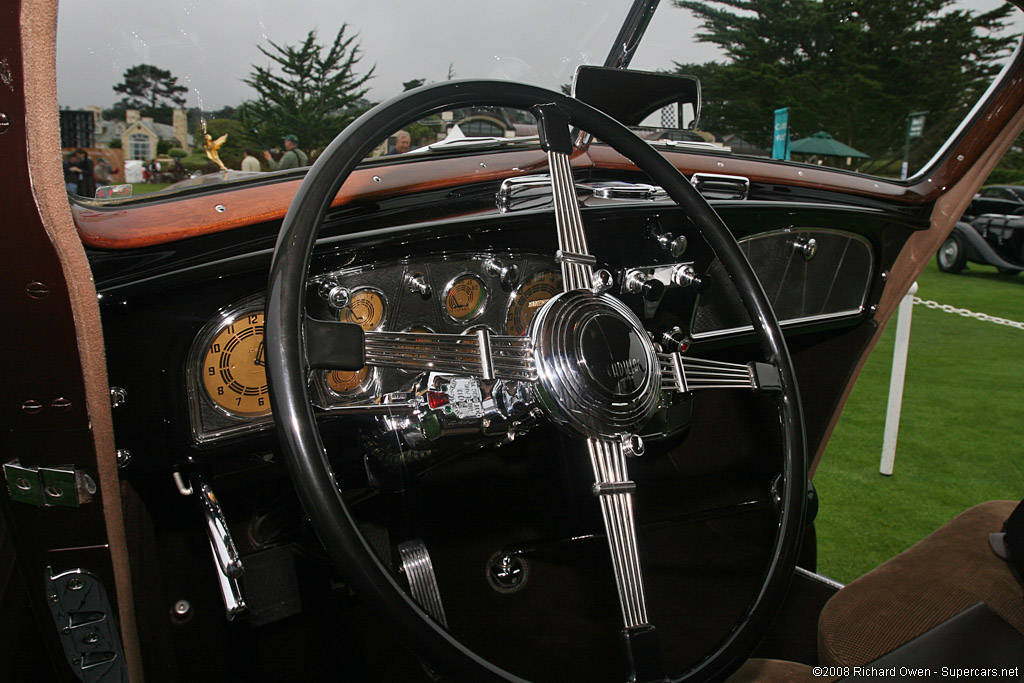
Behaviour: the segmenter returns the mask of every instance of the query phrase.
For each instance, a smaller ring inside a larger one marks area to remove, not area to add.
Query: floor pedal
[[[257,627],[269,624],[302,612],[294,556],[290,546],[283,545],[244,556],[243,561],[245,570],[240,580],[242,591],[249,609],[248,622],[250,626]]]
[[[447,627],[447,622],[431,559],[424,543],[420,538],[401,543],[398,547],[403,572],[408,581],[413,599],[440,624]]]

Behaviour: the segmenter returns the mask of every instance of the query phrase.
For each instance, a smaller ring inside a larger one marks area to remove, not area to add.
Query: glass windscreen
[[[99,0],[60,5],[58,31],[58,92],[67,190],[79,196],[116,198],[225,182],[245,182],[271,172],[304,168],[343,129],[374,104],[425,84],[464,78],[509,79],[568,93],[577,66],[604,62],[631,4],[622,0],[498,3],[457,0],[441,4],[402,2],[362,3],[319,0],[294,4],[244,0],[127,3]],[[702,99],[699,121],[686,111],[653,113],[643,125],[665,128],[659,141],[699,152],[771,157],[892,178],[909,177],[926,165],[1010,57],[1020,26],[1016,8],[988,1],[879,3],[806,0],[774,3],[663,2],[657,10],[631,66],[639,70],[680,72],[700,78]],[[449,152],[528,138],[537,131],[529,113],[497,108],[469,108],[438,114],[391,133],[371,154],[371,158]]]

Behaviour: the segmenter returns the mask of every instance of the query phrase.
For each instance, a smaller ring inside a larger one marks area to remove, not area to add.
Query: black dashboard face
[[[114,413],[115,425],[126,447],[155,451],[148,463],[158,467],[218,453],[275,453],[276,443],[262,356],[264,291],[277,225],[271,223],[146,250],[92,253],[106,329],[111,383],[128,391],[130,399]],[[523,336],[531,319],[561,287],[552,214],[546,207],[494,211],[494,194],[489,194],[491,211],[476,216],[419,222],[425,208],[410,197],[332,215],[313,254],[306,290],[306,315],[320,320],[356,323],[370,335],[384,333],[465,336],[469,345],[478,332],[514,338]],[[786,329],[796,335],[858,326],[883,288],[882,273],[895,256],[894,245],[917,226],[880,207],[770,200],[770,188],[753,187],[749,199],[714,202],[764,285]],[[613,274],[613,294],[634,311],[655,343],[684,344],[697,356],[750,343],[748,323],[727,277],[718,272],[715,256],[689,220],[668,200],[595,200],[584,201],[584,225],[599,266]],[[309,373],[308,392],[313,409],[323,418],[378,420],[384,405],[400,396],[424,396],[426,370],[368,365],[360,370],[314,370]],[[636,272],[668,280],[675,266],[690,266],[704,283],[701,287],[668,286],[654,302],[626,291],[622,283]],[[655,435],[672,432],[672,421],[660,412],[651,424]],[[439,197],[433,194],[420,198],[436,209]]]
[[[243,243],[237,255],[195,266],[196,256],[188,256],[186,268],[170,268],[147,284],[113,286],[101,298],[111,325],[112,381],[121,381],[132,394],[169,403],[158,411],[171,417],[154,426],[152,413],[142,421],[170,433],[169,442],[179,444],[172,459],[192,447],[226,446],[273,429],[263,357],[263,289],[268,252]],[[464,335],[470,338],[482,329],[493,335],[520,337],[532,318],[562,286],[548,213],[539,213],[451,224],[385,236],[349,234],[326,240],[315,256],[307,288],[306,313],[315,319],[356,323],[366,331]],[[617,283],[612,292],[632,308],[658,342],[666,333],[695,347],[743,343],[748,327],[731,285],[702,239],[676,211],[662,203],[588,214],[587,220],[601,264],[611,272]],[[798,332],[836,324],[856,324],[863,316],[876,283],[886,222],[857,211],[811,211],[802,221],[794,211],[728,202],[718,208],[741,237],[741,247],[761,279],[784,325]],[[423,391],[420,371],[369,365],[360,370],[316,370],[309,373],[309,394],[315,409],[323,415],[370,415],[386,396]],[[624,291],[621,283],[634,271],[664,275],[677,265],[690,265],[707,283],[701,290],[671,286],[654,302]],[[688,238],[686,251],[674,256],[667,247],[666,234]]]
[[[544,303],[561,290],[561,277],[554,259],[548,255],[510,252],[472,253],[451,252],[343,268],[318,275],[309,280],[307,310],[312,317],[358,324],[366,332],[378,331],[472,335],[483,329],[495,335],[521,336]],[[225,438],[238,433],[266,428],[272,424],[263,356],[263,296],[258,293],[224,307],[204,325],[192,345],[186,370],[189,393],[189,412],[193,436],[198,444]],[[310,373],[309,386],[315,407],[323,411],[351,408],[379,403],[384,394],[412,391],[418,377],[410,370],[367,366],[360,370],[315,370]]]

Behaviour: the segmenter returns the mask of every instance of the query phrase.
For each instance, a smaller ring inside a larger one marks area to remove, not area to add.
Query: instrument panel
[[[310,278],[307,289],[306,313],[315,318],[356,323],[366,330],[473,334],[481,328],[495,334],[522,335],[539,309],[562,288],[560,270],[551,256],[520,253],[483,254],[469,253],[445,253],[422,258],[339,269]],[[264,321],[263,294],[255,294],[242,301],[225,306],[205,324],[193,342],[186,368],[193,438],[198,443],[206,443],[272,426],[263,350]],[[324,412],[377,403],[384,394],[410,390],[419,375],[408,370],[367,366],[357,371],[316,371],[309,373],[310,393],[317,408]]]

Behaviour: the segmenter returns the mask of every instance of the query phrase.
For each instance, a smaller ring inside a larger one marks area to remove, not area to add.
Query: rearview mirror
[[[608,67],[582,66],[577,69],[573,83],[572,96],[602,111],[626,126],[690,130],[696,127],[700,111],[700,82],[696,78],[677,74],[633,71]]]

